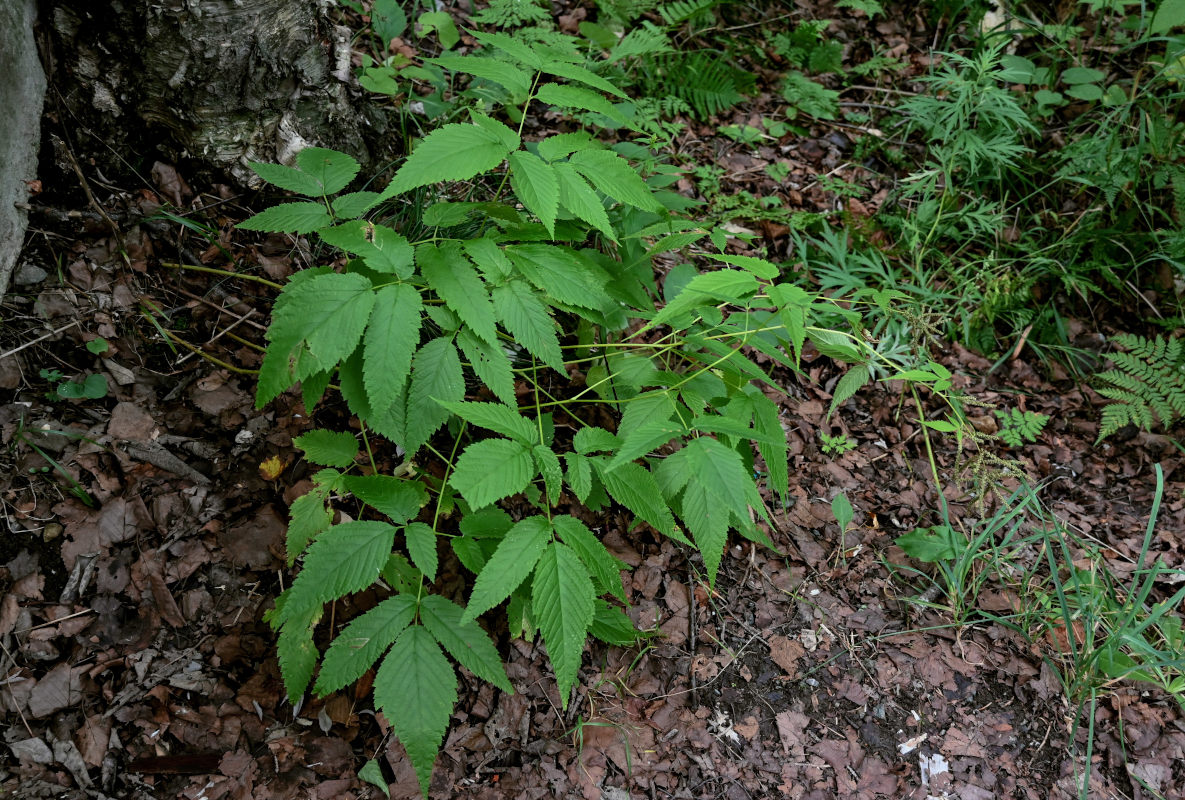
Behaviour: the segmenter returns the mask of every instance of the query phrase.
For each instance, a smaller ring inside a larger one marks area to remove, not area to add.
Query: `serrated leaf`
[[[355,521],[334,526],[320,534],[309,548],[302,571],[297,577],[282,608],[278,608],[273,618],[280,624],[291,618],[311,614],[314,609],[319,610],[326,603],[367,588],[378,578],[392,548],[396,529],[387,523],[374,521]]]
[[[592,453],[606,451],[616,451],[621,443],[619,438],[612,433],[599,427],[589,426],[580,429],[573,438],[573,445],[578,453],[586,455]]]
[[[402,278],[409,278],[412,273],[413,248],[405,237],[388,227],[363,220],[355,220],[335,226],[318,230],[318,236],[328,244],[363,258],[367,266],[377,272],[396,275]]]
[[[477,509],[519,492],[525,488],[536,473],[529,447],[520,442],[503,439],[490,439],[470,444],[458,459],[453,473],[449,480],[450,484],[459,491],[472,508]]]
[[[561,205],[572,215],[596,229],[613,241],[617,241],[616,233],[612,228],[603,204],[590,185],[569,163],[557,163],[552,166],[559,181]]]
[[[376,759],[369,759],[357,773],[359,779],[368,783],[376,787],[383,793],[384,797],[390,798],[389,788],[379,763]]]
[[[777,404],[770,400],[755,387],[749,393],[753,403],[753,422],[755,430],[767,438],[758,443],[758,449],[765,462],[768,475],[768,484],[782,500],[786,498],[789,486],[788,448],[785,431],[782,427]]]
[[[413,355],[419,342],[422,304],[419,293],[413,286],[406,284],[394,284],[380,288],[375,294],[375,304],[363,340],[363,369],[362,378],[369,406],[375,414],[385,412],[402,395],[411,371]]]
[[[725,547],[730,521],[734,516],[738,521],[746,519],[748,485],[753,481],[738,452],[709,437],[698,437],[666,461],[677,463],[686,474],[687,482],[682,494],[681,516],[703,557],[709,576],[709,583],[713,585]]]
[[[282,232],[302,234],[310,233],[331,223],[332,218],[323,205],[311,202],[293,202],[280,204],[267,209],[238,224],[237,229],[266,232]]]
[[[625,436],[620,448],[606,468],[612,471],[627,462],[631,462],[651,452],[686,432],[686,428],[681,424],[665,419],[653,419],[640,425]]]
[[[600,309],[605,303],[605,284],[608,278],[591,269],[572,250],[550,245],[514,245],[506,248],[504,252],[525,277],[548,296],[562,303],[592,309]]]
[[[281,628],[277,642],[277,653],[283,680],[289,701],[294,704],[298,703],[312,679],[318,655],[312,636],[312,619],[292,620]]]
[[[402,554],[392,551],[384,565],[381,576],[396,592],[419,595],[422,591],[423,576]]]
[[[456,340],[475,375],[489,388],[498,399],[507,404],[514,404],[516,400],[514,375],[509,357],[500,346],[491,344],[480,339],[466,328],[462,328]]]
[[[358,443],[352,434],[344,432],[334,432],[323,430],[313,430],[296,438],[293,443],[304,452],[307,459],[314,464],[343,468],[351,466],[358,451]]]
[[[403,531],[407,548],[413,563],[426,577],[431,582],[435,581],[438,565],[438,557],[436,545],[436,533],[431,526],[420,522],[412,522],[405,526]]]
[[[553,526],[556,533],[578,556],[601,589],[611,593],[623,602],[627,602],[622,585],[620,572],[628,566],[613,556],[604,545],[583,522],[569,515],[553,516]]]
[[[564,457],[566,465],[565,479],[571,489],[581,503],[586,502],[592,490],[592,469],[588,458],[577,453],[566,453]]]
[[[852,397],[865,385],[869,382],[870,374],[867,364],[855,364],[841,378],[833,391],[833,397],[828,412],[828,419],[840,405]]]
[[[500,33],[488,33],[477,31],[470,31],[471,35],[480,42],[509,56],[524,65],[536,70],[542,68],[544,62],[542,57],[531,47],[515,37]]]
[[[459,356],[451,340],[445,336],[430,341],[420,348],[413,360],[412,375],[408,399],[406,423],[408,441],[402,443],[409,458],[448,419],[448,413],[437,401],[461,401],[465,393],[464,379]]]
[[[470,621],[500,603],[514,591],[532,571],[550,539],[551,526],[544,516],[534,516],[519,521],[507,533],[476,579],[468,604],[462,618],[463,622]]]
[[[598,598],[595,602],[595,609],[593,621],[589,628],[589,634],[608,644],[625,647],[633,645],[641,638],[640,632],[636,629],[628,616],[620,609],[612,607]]]
[[[608,459],[598,458],[593,463],[604,487],[615,500],[662,533],[678,539],[672,514],[664,501],[653,476],[647,469],[633,462],[628,462],[611,471],[605,468]]]
[[[330,527],[334,515],[325,505],[326,493],[315,488],[294,500],[289,507],[290,519],[286,539],[287,562],[289,567],[293,566],[297,558],[317,535]]]
[[[728,254],[710,254],[711,259],[738,266],[750,272],[760,278],[772,280],[781,276],[781,269],[776,265],[766,260],[754,257]]]
[[[562,484],[562,471],[558,457],[550,448],[540,444],[533,447],[532,452],[537,467],[544,480],[548,502],[553,506],[558,502]]]
[[[472,262],[486,275],[487,281],[494,283],[509,277],[513,274],[513,266],[495,241],[488,237],[464,240],[463,245]]]
[[[595,186],[597,190],[622,202],[644,210],[659,212],[663,210],[662,205],[655,199],[651,190],[630,164],[623,158],[610,150],[583,150],[572,155],[568,162]]]
[[[578,151],[597,148],[601,145],[586,131],[576,131],[576,132],[552,135],[538,142],[539,155],[547,161],[554,161]]]
[[[455,123],[444,125],[429,134],[413,151],[382,194],[384,200],[414,188],[442,182],[467,180],[500,165],[514,148],[507,147],[502,138],[476,125]]]
[[[434,761],[443,740],[453,708],[457,701],[456,674],[430,633],[423,626],[412,626],[403,631],[385,658],[376,675],[374,690],[375,700],[405,749],[417,775],[423,795],[427,796]]]
[[[306,342],[309,350],[323,368],[306,373],[312,374],[334,366],[352,353],[361,339],[375,302],[371,283],[363,275],[328,273],[300,282],[284,292],[285,302],[273,308],[272,323],[268,330],[268,339],[281,348],[294,340]],[[291,352],[284,352],[281,357],[288,359]],[[303,377],[298,369],[296,378]]]
[[[410,595],[399,594],[389,598],[350,622],[333,641],[326,652],[314,689],[319,695],[324,696],[358,680],[366,671],[372,667],[415,617],[417,607],[415,598]]]
[[[555,225],[560,193],[559,182],[553,167],[531,153],[524,150],[513,152],[509,157],[511,186],[516,196],[526,209],[535,214],[554,237]]]
[[[573,550],[563,543],[553,542],[541,556],[536,567],[532,587],[532,606],[537,624],[542,632],[547,651],[555,673],[563,708],[565,709],[571,688],[575,684],[588,629],[593,619],[595,591],[584,565]]]
[[[494,311],[487,288],[457,243],[452,242],[440,247],[429,244],[421,244],[416,250],[416,261],[423,276],[430,286],[440,297],[476,335],[491,344],[497,344],[497,335]]]
[[[536,99],[554,106],[589,111],[602,115],[620,124],[628,122],[618,109],[600,94],[580,87],[551,83],[540,86],[536,93]]]
[[[564,370],[564,361],[553,319],[542,301],[524,281],[512,280],[493,289],[491,293],[495,313],[505,329],[515,340],[541,361],[562,374]]]
[[[556,61],[549,61],[543,65],[542,70],[547,73],[578,82],[624,99],[628,99],[627,95],[622,90],[606,79],[587,69],[574,64]]]
[[[496,648],[488,635],[476,621],[462,622],[463,608],[439,595],[426,595],[421,602],[420,613],[423,624],[450,655],[473,674],[510,694],[515,693]]]
[[[736,270],[720,270],[697,275],[642,329],[644,330],[664,324],[668,321],[702,306],[713,306],[721,302],[730,302],[742,304],[759,289],[756,277],[748,272]]]
[[[268,183],[283,189],[314,198],[322,193],[322,184],[318,179],[295,168],[282,165],[257,162],[250,162],[248,166],[261,178]]]
[[[506,61],[480,56],[464,56],[449,55],[427,60],[453,72],[459,72],[497,83],[516,95],[525,95],[529,91],[531,83],[531,75]]]
[[[341,195],[334,198],[331,204],[334,214],[339,218],[346,219],[359,217],[376,206],[382,201],[380,193],[372,191],[359,191]]]
[[[453,403],[441,403],[446,408],[469,423],[495,432],[529,446],[538,443],[540,435],[536,423],[522,416],[516,408],[506,405],[481,402],[467,402]]]
[[[335,194],[345,188],[360,170],[359,162],[347,154],[326,148],[308,147],[301,150],[296,157],[299,168],[305,173],[312,176],[322,187],[322,193],[326,195]]]
[[[387,516],[396,524],[401,524],[417,515],[419,511],[429,500],[426,491],[420,482],[399,478],[392,475],[348,475],[343,477],[344,487],[358,499]]]

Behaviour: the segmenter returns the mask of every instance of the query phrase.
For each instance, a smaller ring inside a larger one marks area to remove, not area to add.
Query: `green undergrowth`
[[[1178,53],[1182,43],[1150,17],[1088,7],[1089,38],[1030,22],[1004,36],[936,57],[934,70],[897,112],[916,150],[857,145],[901,165],[924,153],[875,220],[844,229],[845,217],[810,213],[789,217],[775,202],[703,191],[724,176],[717,164],[671,164],[670,144],[688,119],[723,114],[754,92],[754,45],[726,32],[734,4],[714,0],[600,0],[575,35],[560,32],[542,3],[520,0],[485,4],[474,19],[488,30],[461,30],[434,8],[415,19],[389,1],[370,7],[373,50],[359,69],[362,87],[390,98],[409,131],[409,153],[385,187],[342,152],[307,147],[290,166],[253,164],[262,180],[304,198],[268,207],[239,228],[307,235],[322,265],[294,274],[275,300],[257,392],[259,407],[296,388],[314,420],[327,391],[352,415],[350,430],[313,429],[295,441],[315,470],[312,490],[292,503],[287,559],[301,570],[270,612],[289,700],[341,691],[374,669],[374,701],[407,751],[425,793],[458,693],[454,662],[503,691],[513,692],[490,630],[543,642],[563,709],[573,700],[587,639],[628,646],[644,635],[631,624],[618,561],[601,542],[608,510],[625,511],[639,536],[667,537],[694,551],[714,584],[730,534],[772,546],[763,530],[789,489],[787,442],[774,396],[803,376],[799,361],[805,346],[847,367],[832,391],[831,415],[873,381],[904,381],[918,414],[938,484],[930,434],[954,435],[982,506],[1021,466],[995,450],[1035,442],[1047,419],[1028,411],[1001,412],[999,440],[968,426],[949,371],[928,356],[927,342],[945,333],[989,352],[1013,347],[1017,335],[1042,354],[1064,347],[1063,298],[1096,299],[1146,288],[1149,274],[1178,276],[1182,246]],[[956,624],[995,621],[1032,640],[1087,625],[1069,652],[1051,655],[1074,702],[1090,702],[1116,680],[1145,681],[1181,697],[1179,616],[1149,598],[1164,566],[1146,566],[1147,539],[1131,586],[1117,584],[1099,555],[1045,514],[1032,493],[1008,498],[994,517],[968,525],[948,518],[899,540]],[[782,71],[780,113],[756,125],[721,126],[721,134],[743,147],[807,133],[812,120],[841,120],[838,84],[903,68],[892,58],[847,66],[824,21],[796,20],[761,27]],[[1176,339],[1131,339],[1100,382],[1112,400],[1101,433],[1183,416],[1173,386],[1181,368]],[[791,228],[791,257],[782,263],[737,252],[737,218],[777,219]],[[1028,592],[1013,613],[985,614],[976,601],[987,585],[1014,584]],[[376,601],[343,625],[326,608],[364,591]],[[391,38],[416,35],[427,56],[415,62],[386,50]],[[685,172],[698,180],[707,208],[671,190]],[[885,14],[879,2],[844,2],[844,13]],[[854,196],[860,189],[825,175],[827,191]],[[936,395],[945,413],[923,413],[922,394]],[[837,437],[822,443],[837,458],[851,445]]]
[[[1185,588],[1168,595],[1162,589],[1182,583],[1185,573],[1151,554],[1164,492],[1163,469],[1156,464],[1154,497],[1139,548],[1127,561],[1122,578],[1098,543],[1073,531],[1042,502],[1039,489],[1024,485],[987,518],[956,520],[945,512],[937,525],[908,532],[895,541],[915,564],[885,566],[921,590],[912,602],[941,612],[957,629],[991,622],[1008,630],[1054,670],[1073,709],[1068,740],[1073,749],[1079,727],[1086,725],[1085,774],[1077,776],[1080,796],[1087,797],[1095,740],[1095,710],[1117,686],[1132,683],[1164,693],[1185,710],[1185,634],[1181,610]]]
[[[316,471],[311,491],[292,503],[287,559],[302,569],[270,613],[289,699],[297,704],[309,688],[323,696],[344,688],[375,667],[374,698],[410,757],[425,792],[458,693],[450,659],[504,691],[513,691],[483,620],[496,610],[511,636],[542,637],[563,708],[571,702],[587,636],[627,645],[639,636],[626,614],[620,562],[601,543],[602,528],[586,523],[616,505],[632,516],[637,527],[695,549],[714,583],[731,532],[772,547],[762,528],[789,490],[787,443],[778,407],[768,394],[801,374],[798,361],[806,344],[850,367],[833,390],[832,413],[876,376],[926,386],[950,400],[951,418],[925,421],[936,430],[958,432],[964,422],[946,370],[920,356],[897,362],[869,346],[860,308],[811,290],[765,259],[728,253],[726,233],[674,214],[684,207],[654,155],[634,142],[606,146],[583,127],[525,142],[522,121],[544,109],[578,120],[584,114],[610,114],[621,89],[571,54],[517,36],[471,31],[483,47],[473,54],[436,59],[440,71],[496,83],[521,104],[468,107],[466,121],[445,121],[418,141],[384,190],[346,191],[360,171],[354,159],[329,149],[306,148],[291,166],[253,164],[264,181],[307,198],[270,207],[240,225],[241,230],[311,235],[328,263],[294,274],[275,301],[256,393],[259,407],[296,386],[312,414],[328,389],[341,395],[361,433],[317,429],[295,440]],[[325,629],[325,606],[377,585],[381,602],[344,626]],[[468,591],[464,606],[437,591],[446,572],[461,569]],[[654,257],[692,252],[696,255],[656,281]],[[375,455],[392,447],[400,463],[383,472]],[[870,300],[887,308],[894,296],[883,292]]]

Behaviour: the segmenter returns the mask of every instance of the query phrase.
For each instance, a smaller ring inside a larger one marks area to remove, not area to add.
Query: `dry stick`
[[[43,335],[33,340],[8,351],[0,355],[0,360],[7,358],[20,352],[38,343],[65,331],[70,328],[80,324],[80,320],[76,320],[57,329]]]

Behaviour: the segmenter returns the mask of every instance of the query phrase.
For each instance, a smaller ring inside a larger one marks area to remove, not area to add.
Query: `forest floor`
[[[2,650],[0,798],[346,799],[381,796],[356,773],[368,758],[384,759],[392,798],[419,796],[413,770],[362,686],[293,708],[285,699],[265,611],[289,579],[283,555],[287,505],[309,487],[310,467],[297,457],[291,439],[314,426],[294,394],[254,411],[252,376],[235,371],[256,366],[272,292],[259,284],[164,267],[168,262],[226,268],[229,251],[242,271],[281,280],[310,259],[306,245],[277,236],[254,243],[230,231],[252,203],[223,185],[190,186],[176,168],[159,163],[140,186],[90,185],[100,207],[67,204],[34,217],[25,264],[0,313],[0,445],[0,639]],[[930,608],[911,601],[929,585],[893,540],[939,521],[940,499],[912,402],[887,384],[862,392],[829,421],[825,414],[840,368],[815,352],[804,366],[812,381],[787,384],[780,403],[791,447],[791,501],[776,510],[770,536],[780,552],[734,541],[710,591],[697,556],[614,515],[600,520],[605,544],[632,568],[625,585],[635,623],[657,634],[640,648],[591,647],[576,695],[564,713],[539,643],[499,640],[517,694],[505,696],[462,670],[463,693],[434,773],[432,797],[513,798],[1072,798],[1084,791],[1089,798],[1185,797],[1185,714],[1172,698],[1142,683],[1106,686],[1089,721],[1067,698],[1058,672],[1072,661],[1070,636],[1030,637],[986,621],[956,628],[938,595]],[[1129,580],[1137,570],[1161,464],[1165,493],[1149,552],[1172,566],[1185,562],[1185,459],[1168,437],[1143,433],[1095,446],[1101,398],[1022,348],[998,366],[954,344],[937,357],[955,376],[955,389],[988,403],[1017,404],[1053,418],[1035,443],[1016,450],[1046,507],[1068,529],[1098,544],[1110,575]],[[724,190],[778,195],[791,210],[829,211],[837,201],[816,179],[830,173],[869,190],[849,211],[871,214],[884,196],[883,178],[845,161],[849,132],[823,123],[770,147],[744,148],[693,121],[679,144],[685,156],[721,166]],[[956,443],[943,436],[933,450],[955,528],[970,530],[1001,508],[999,499],[978,510],[955,477]],[[108,391],[96,399],[49,400],[45,370],[104,376]],[[921,59],[930,33],[898,18],[875,26],[882,43]],[[199,212],[218,237],[209,242],[152,215],[164,204]],[[752,228],[772,259],[792,259],[784,226],[735,220]],[[989,613],[1013,610],[1014,597],[990,582],[971,602]],[[1078,340],[1115,334],[1105,319],[1072,319]],[[770,99],[760,96],[719,122],[750,123]],[[857,513],[841,532],[830,501],[842,491]],[[843,454],[822,452],[820,430],[855,444]],[[463,599],[455,562],[438,587]],[[760,168],[775,160],[790,168],[777,186]],[[314,416],[344,424],[343,410],[330,402]],[[206,357],[162,338],[159,321]],[[69,197],[75,188],[46,187],[46,198]],[[990,433],[996,420],[985,407],[978,422]],[[100,355],[86,345],[100,338],[111,348]],[[851,18],[836,36],[861,32]]]

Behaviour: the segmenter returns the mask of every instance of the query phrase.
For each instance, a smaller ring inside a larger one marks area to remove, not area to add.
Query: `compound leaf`
[[[569,515],[558,515],[553,518],[553,526],[556,533],[578,556],[601,589],[611,593],[623,602],[627,602],[619,573],[628,566],[612,555],[604,545],[583,522]]]
[[[506,534],[477,577],[462,621],[470,621],[501,602],[513,592],[531,572],[548,543],[551,532],[551,526],[545,517],[536,515],[519,521]]]
[[[349,623],[334,640],[326,652],[314,690],[323,697],[357,680],[372,666],[412,621],[417,610],[414,596],[400,594],[387,599]]]
[[[420,614],[423,624],[450,655],[479,678],[487,681],[511,695],[514,691],[495,646],[487,634],[476,621],[462,622],[463,608],[440,595],[425,595],[421,602]]]
[[[372,413],[380,414],[388,409],[401,396],[411,371],[413,354],[419,342],[422,304],[419,293],[413,286],[406,284],[395,284],[381,287],[375,294],[375,304],[363,339],[363,383]]]
[[[423,795],[427,797],[433,764],[447,729],[452,710],[457,701],[456,674],[431,634],[423,626],[411,626],[402,632],[385,658],[376,675],[374,689],[375,701],[401,741],[416,772]]]
[[[550,234],[554,237],[560,192],[559,181],[553,167],[532,153],[521,150],[510,154],[509,161],[511,169],[510,180],[512,189],[525,208],[534,213],[547,228]]]
[[[422,275],[445,303],[451,309],[464,321],[477,336],[491,344],[497,344],[497,335],[494,311],[485,285],[456,242],[440,247],[428,244],[420,245],[416,251],[416,260]]]
[[[523,281],[513,280],[492,289],[494,311],[506,330],[524,347],[541,361],[560,373],[564,372],[564,362],[553,320],[544,304],[533,290]]]
[[[452,486],[457,489],[474,510],[524,490],[536,472],[529,447],[520,442],[506,439],[490,439],[470,444],[457,460],[453,474],[449,480]]]
[[[539,441],[539,430],[535,423],[521,415],[516,408],[502,404],[478,402],[467,402],[453,403],[440,403],[451,412],[473,425],[488,429],[527,445],[533,445]]]
[[[408,441],[402,443],[409,458],[448,419],[448,413],[436,400],[459,401],[463,399],[465,391],[464,379],[459,356],[451,340],[447,337],[440,337],[426,343],[417,353],[413,360],[412,375],[405,421]]]
[[[594,617],[595,590],[584,565],[574,551],[565,544],[554,541],[539,558],[532,587],[532,610],[543,636],[547,651],[555,673],[562,704],[565,710],[571,687],[575,684],[588,629]]]
[[[503,137],[477,125],[455,123],[444,125],[426,136],[411,154],[382,194],[384,200],[414,188],[440,182],[466,180],[498,166],[514,148],[508,147]],[[519,137],[511,132],[516,143]]]

